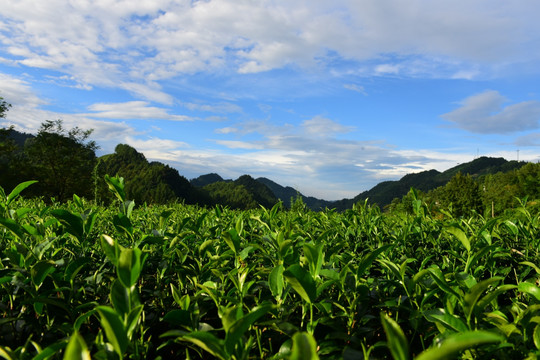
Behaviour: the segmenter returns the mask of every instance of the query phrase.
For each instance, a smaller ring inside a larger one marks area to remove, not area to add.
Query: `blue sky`
[[[395,180],[409,173],[432,169],[441,171],[479,156],[494,156],[538,162],[540,158],[540,29],[538,0],[503,1],[499,0],[339,0],[281,1],[221,0],[179,1],[82,0],[60,1],[4,0],[0,12],[0,95],[13,106],[1,124],[34,134],[44,120],[62,119],[67,127],[93,128],[100,154],[112,153],[116,144],[125,143],[144,153],[148,159],[168,163],[189,179],[214,171],[229,179],[245,174],[266,177],[310,195],[329,200],[352,197],[384,180]]]

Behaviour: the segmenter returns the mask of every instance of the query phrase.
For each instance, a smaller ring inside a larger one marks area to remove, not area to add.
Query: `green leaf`
[[[405,360],[409,359],[409,348],[408,343],[402,329],[397,322],[392,319],[387,315],[381,312],[381,321],[385,332],[387,337],[387,345],[394,359],[395,360]]]
[[[172,310],[165,314],[163,318],[163,320],[171,324],[179,326],[189,327],[192,325],[191,322],[191,312],[187,310],[175,309],[176,310]]]
[[[64,226],[69,233],[74,236],[80,241],[82,241],[84,237],[84,228],[83,221],[81,217],[70,212],[66,210],[60,209],[56,209],[51,211],[51,213],[54,217],[58,219],[60,223]]]
[[[218,338],[210,332],[198,331],[184,335],[179,339],[190,342],[198,346],[204,350],[208,352],[215,357],[224,360],[228,360],[230,357],[226,352],[224,348],[224,341]]]
[[[435,309],[431,310],[427,310],[422,312],[422,313],[427,320],[433,322],[438,322],[446,328],[455,332],[461,332],[468,331],[466,324],[458,317],[454,315],[446,313],[444,309]]]
[[[357,275],[359,278],[362,277],[367,269],[380,254],[385,251],[391,247],[395,246],[391,244],[386,244],[388,245],[384,245],[377,249],[369,253],[363,257],[358,267],[357,271]]]
[[[55,263],[50,261],[40,261],[32,266],[31,272],[32,280],[36,287],[42,286],[41,285],[47,276],[55,271]]]
[[[142,253],[140,249],[136,248],[132,249],[122,249],[118,261],[117,270],[118,278],[126,288],[131,288],[137,281],[139,277],[140,273],[142,269],[141,258]]]
[[[539,351],[540,349],[540,324],[537,324],[534,329],[533,334],[533,339],[535,346]]]
[[[228,354],[232,354],[234,350],[236,344],[240,338],[248,329],[251,325],[261,317],[265,315],[269,310],[273,308],[273,304],[268,303],[256,307],[251,311],[247,314],[239,319],[230,326],[229,330],[226,335],[225,342],[225,348]]]
[[[534,284],[526,282],[522,282],[518,284],[518,291],[527,293],[528,294],[532,296],[537,300],[540,301],[540,288]]]
[[[305,243],[303,246],[304,254],[308,262],[308,264],[312,277],[317,278],[321,269],[323,261],[324,261],[323,244],[313,245],[315,244]]]
[[[504,341],[504,337],[494,333],[486,331],[466,331],[468,332],[457,333],[450,335],[441,342],[443,343],[439,346],[432,347],[422,352],[415,360],[432,360],[455,359],[457,354],[462,351],[484,344],[499,342]]]
[[[540,275],[540,269],[537,265],[533,263],[528,261],[526,261],[518,263],[521,264],[529,266],[534,269],[536,273]]]
[[[117,312],[113,309],[107,306],[97,306],[96,309],[100,315],[100,319],[101,325],[105,331],[108,341],[112,344],[114,349],[121,358],[123,358],[123,355],[127,348],[128,344],[128,339],[126,330],[124,326],[121,318]]]
[[[66,348],[68,344],[67,340],[61,340],[48,346],[42,350],[35,356],[31,359],[34,360],[45,360],[53,358],[54,355],[58,353],[58,351]],[[91,359],[89,358],[79,358],[82,359]],[[76,357],[73,359],[77,359]]]
[[[19,184],[13,189],[7,197],[6,205],[9,206],[12,201],[17,198],[22,191],[31,185],[38,182],[37,180],[31,180]]]
[[[123,248],[119,245],[117,243],[114,239],[107,235],[103,234],[101,237],[101,247],[108,259],[116,266],[118,265],[118,258],[120,253],[122,249]]]
[[[124,202],[126,197],[124,189],[124,179],[121,177],[111,177],[107,174],[104,178],[108,186],[110,191],[123,203]]]
[[[472,314],[479,299],[482,294],[490,285],[495,284],[502,280],[502,277],[493,277],[482,281],[478,283],[468,290],[464,297],[464,303],[463,301],[465,315],[467,319],[470,319]]]
[[[110,297],[111,302],[115,310],[122,318],[129,313],[131,308],[130,303],[130,295],[128,289],[117,279],[111,284]]]
[[[65,351],[63,359],[68,360],[91,360],[90,353],[84,340],[80,334],[76,330],[71,336],[69,342]]]
[[[472,251],[471,250],[471,247],[470,242],[463,230],[456,226],[451,226],[446,229],[447,232],[455,236],[463,245],[468,252]]]
[[[281,265],[276,266],[271,272],[269,276],[269,286],[273,296],[279,299],[280,299],[283,292],[284,282],[283,274],[284,270],[283,264],[279,264]]]
[[[77,318],[74,323],[74,330],[78,331],[83,323],[91,316],[95,314],[97,310],[93,309],[83,314],[78,317]]]
[[[304,269],[298,264],[292,265],[284,271],[283,275],[295,291],[307,302],[311,304],[315,301],[317,292],[316,289],[316,284],[313,278],[309,272]]]
[[[304,332],[298,332],[293,335],[292,340],[292,347],[291,354],[288,360],[318,360],[319,358],[317,351],[317,345],[316,341],[312,335],[308,333]]]
[[[236,255],[240,250],[240,238],[236,229],[230,229],[222,234],[225,241],[227,244]]]
[[[11,219],[5,218],[0,217],[0,224],[7,228],[9,230],[21,240],[24,240],[24,234],[26,233],[25,229],[18,224],[18,223]]]
[[[442,290],[448,294],[455,296],[458,300],[459,301],[461,301],[462,296],[453,289],[448,285],[441,270],[437,267],[431,267],[429,268],[428,269],[430,273],[430,274],[435,282],[439,287]]]
[[[85,265],[93,261],[94,260],[90,257],[79,257],[69,263],[66,268],[64,272],[64,279],[67,280],[72,281],[75,277]]]
[[[127,335],[130,340],[140,318],[143,309],[143,305],[139,305],[131,309],[131,310],[127,317],[126,321],[126,325]]]

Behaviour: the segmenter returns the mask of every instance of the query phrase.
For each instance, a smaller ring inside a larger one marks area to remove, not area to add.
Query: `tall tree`
[[[447,206],[451,205],[452,211],[455,216],[463,216],[470,215],[473,211],[480,212],[482,207],[479,185],[477,183],[469,174],[464,175],[459,171],[444,187],[441,195],[442,199],[443,205]]]
[[[25,144],[25,151],[32,174],[40,181],[39,186],[42,195],[54,197],[62,202],[74,194],[89,197],[93,197],[93,186],[92,175],[96,160],[95,152],[98,148],[96,142],[88,140],[93,130],[82,130],[77,127],[67,130],[63,127],[63,120],[46,120],[41,126],[36,137],[28,140]]]

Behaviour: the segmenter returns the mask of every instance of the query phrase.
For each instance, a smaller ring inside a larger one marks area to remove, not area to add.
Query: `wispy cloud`
[[[88,110],[92,111],[91,113],[81,114],[86,116],[93,117],[113,119],[158,119],[176,121],[189,121],[194,119],[188,116],[184,115],[169,114],[167,109],[151,106],[148,102],[142,101],[128,101],[130,102],[116,103],[99,103],[93,104],[88,107]]]
[[[509,101],[497,91],[490,90],[468,97],[460,102],[461,107],[448,113],[441,115],[442,118],[451,122],[460,128],[474,133],[485,134],[503,134],[511,132],[517,132],[536,129],[540,127],[540,101],[527,101],[509,105],[502,106]]]

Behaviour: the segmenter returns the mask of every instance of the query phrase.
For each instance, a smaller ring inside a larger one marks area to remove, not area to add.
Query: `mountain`
[[[290,186],[283,186],[265,177],[260,177],[255,180],[265,185],[273,194],[276,198],[281,200],[287,208],[291,205],[291,199],[296,199],[299,195],[309,209],[316,211],[326,208],[334,208],[339,211],[351,208],[353,204],[367,200],[369,204],[376,204],[382,208],[391,203],[394,198],[401,198],[408,193],[411,187],[421,191],[426,192],[445,185],[449,180],[459,172],[471,175],[474,179],[484,175],[510,171],[521,167],[527,162],[508,161],[503,158],[480,157],[470,162],[460,164],[445,171],[429,170],[405,175],[399,180],[382,182],[350,199],[344,199],[336,201],[330,201],[306,196]],[[195,186],[206,186],[213,183],[225,181],[219,174],[211,173],[191,180],[191,184],[207,184]]]
[[[243,175],[234,181],[218,181],[207,185],[202,188],[211,198],[214,203],[224,205],[236,209],[244,209],[257,208],[261,205],[269,209],[279,201],[267,186],[257,181],[248,175]]]
[[[302,200],[307,207],[313,210],[319,210],[323,209],[327,207],[332,207],[333,202],[306,196],[302,194],[297,190],[289,186],[284,187],[267,178],[263,177],[260,177],[255,180],[265,185],[272,191],[276,198],[280,199],[286,207],[291,207],[291,200],[295,200],[299,195],[302,199]]]
[[[217,182],[224,181],[232,181],[230,180],[225,180],[219,175],[215,173],[209,173],[211,174],[206,174],[190,180],[190,182],[193,186],[198,187],[203,187]]]
[[[369,204],[376,204],[382,208],[391,203],[394,198],[400,198],[407,194],[411,187],[426,192],[444,185],[459,172],[470,175],[474,178],[489,174],[494,174],[500,172],[507,172],[512,170],[521,168],[527,162],[508,161],[503,158],[480,157],[470,162],[457,165],[441,173],[436,170],[430,170],[406,175],[399,180],[395,181],[385,181],[378,184],[369,190],[361,193],[352,199],[347,199],[341,200],[335,203],[336,209],[341,210],[351,207],[353,204],[367,199]]]
[[[184,177],[179,174],[177,170],[159,162],[148,162],[144,155],[128,145],[120,144],[115,147],[115,153],[106,155],[99,158],[98,167],[98,172],[102,178],[105,174],[114,175],[118,175],[124,177],[127,196],[138,204],[146,203],[166,203],[175,199],[191,204],[207,205],[211,204],[211,200],[207,194],[195,187]],[[102,188],[100,192],[102,198],[106,198],[109,196],[107,191]]]

